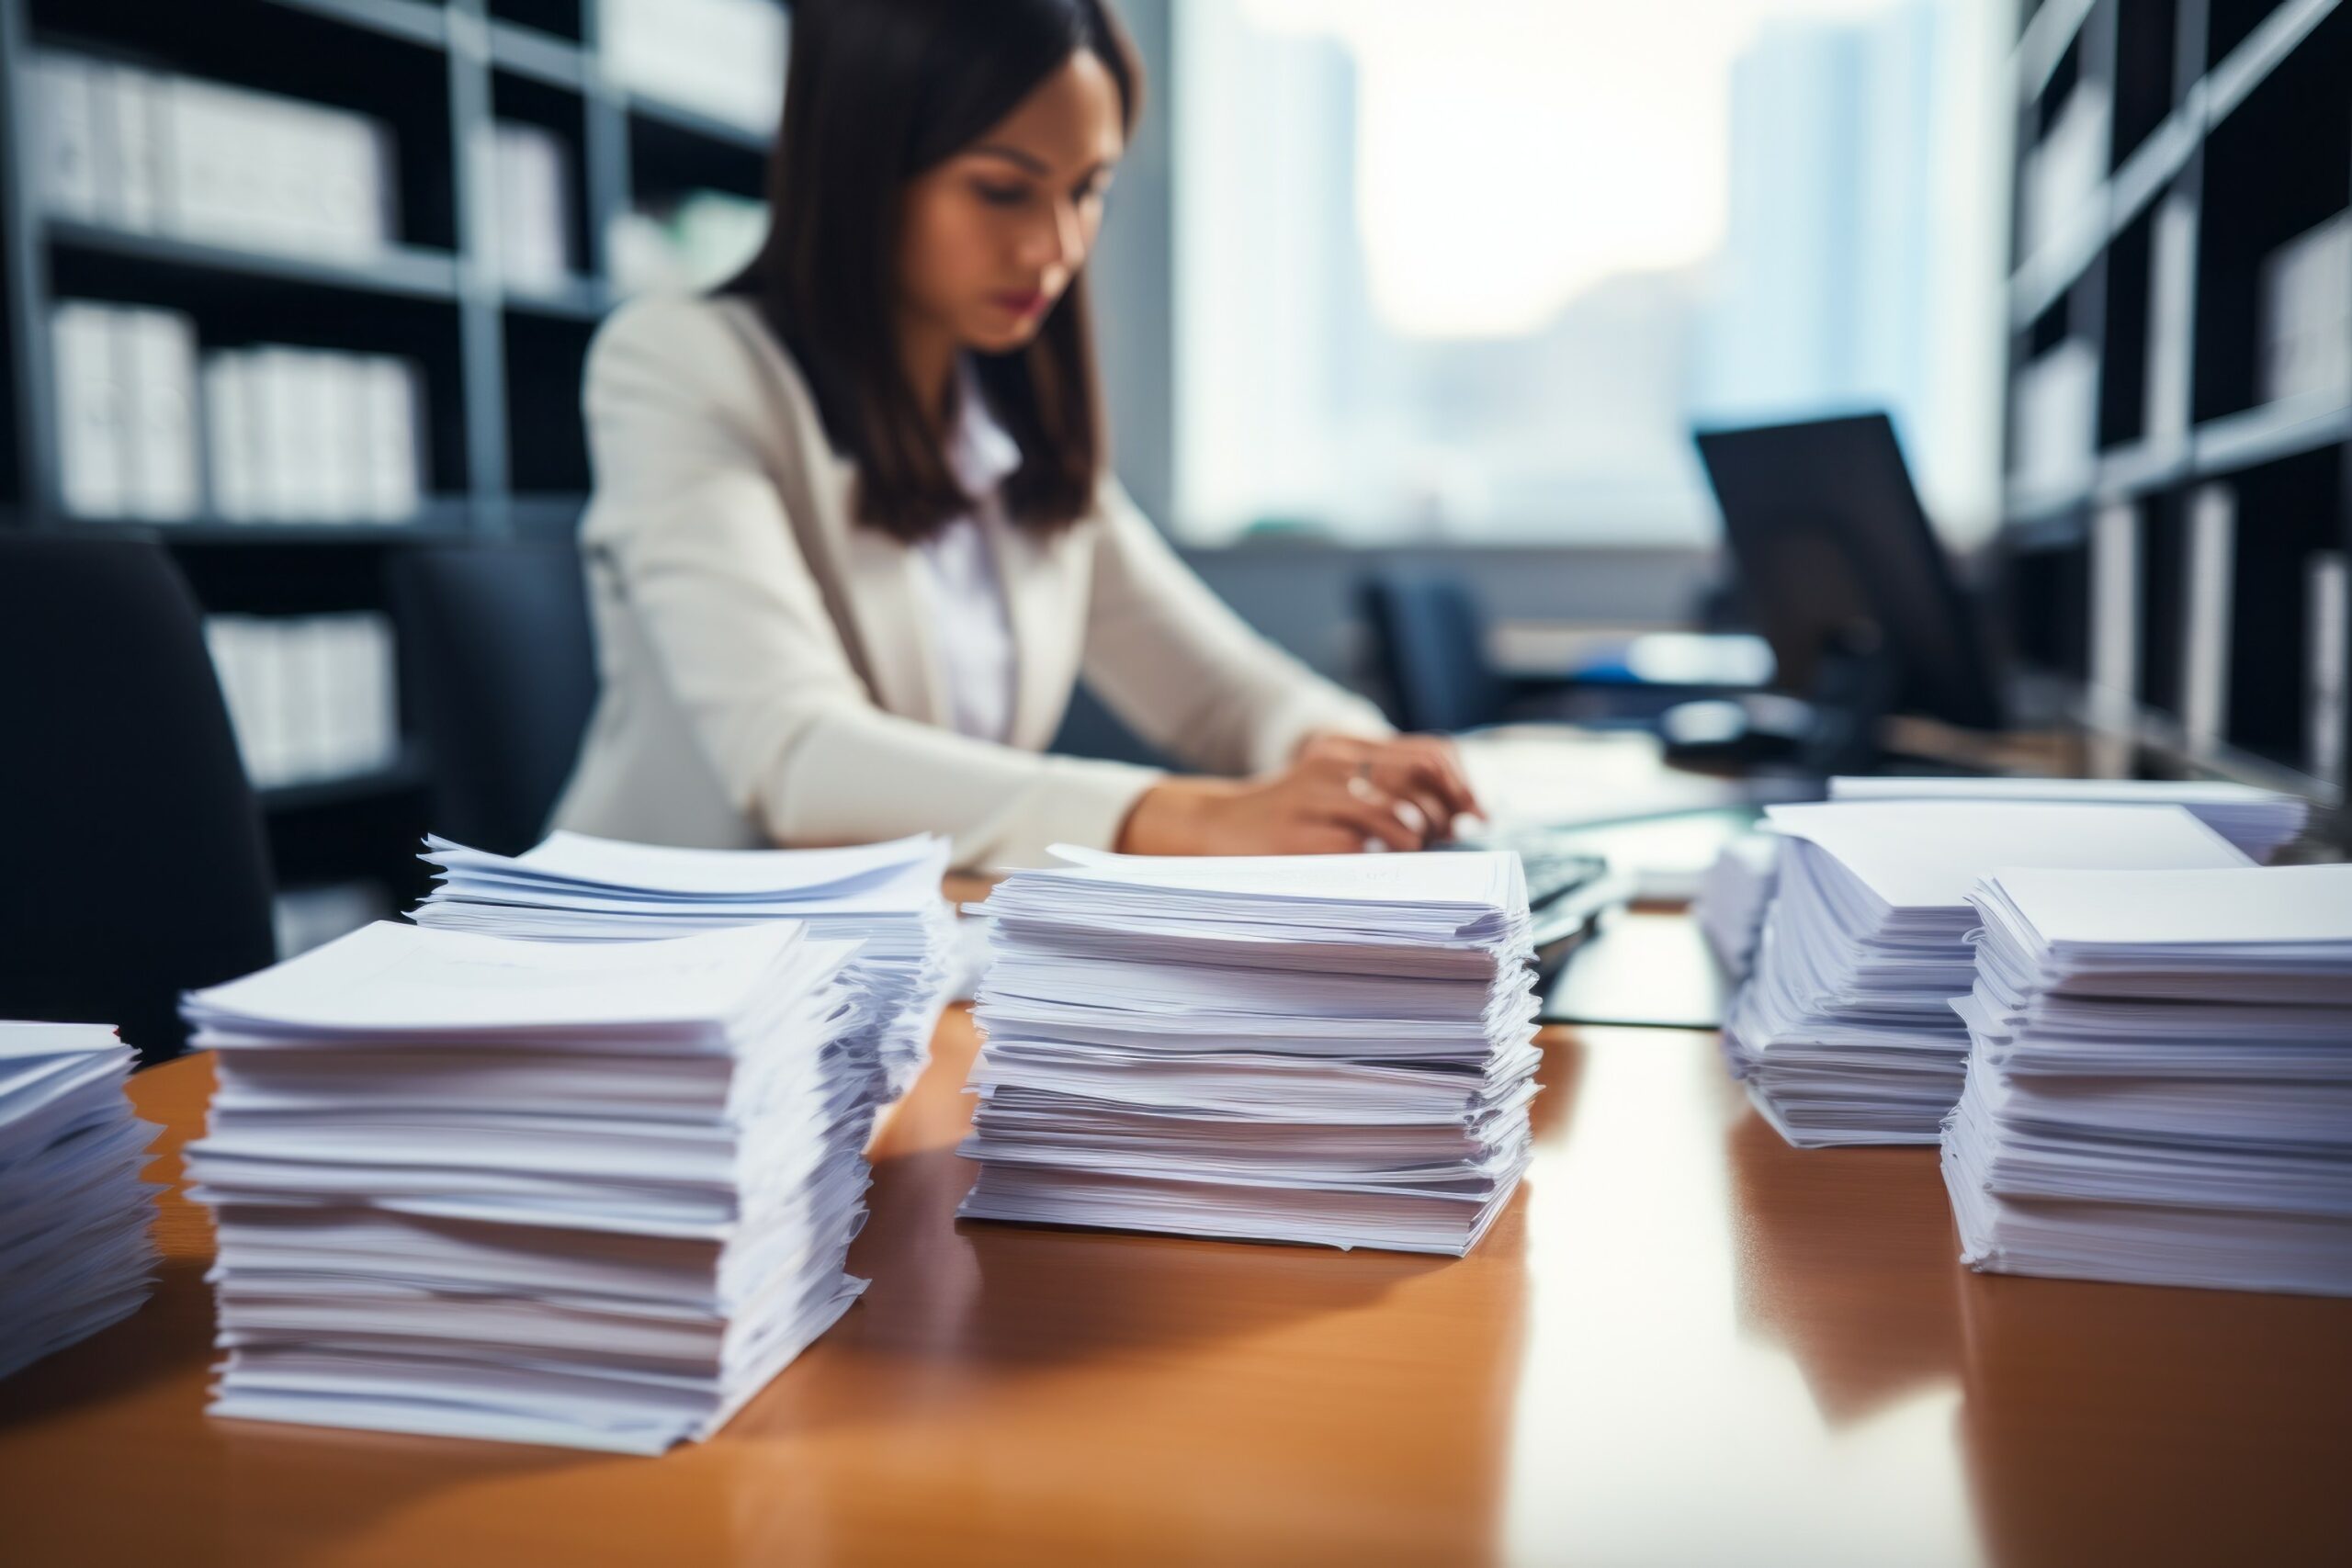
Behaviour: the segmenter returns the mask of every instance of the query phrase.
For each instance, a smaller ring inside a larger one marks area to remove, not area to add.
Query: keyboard
[[[1626,879],[1611,874],[1608,860],[1595,853],[1568,830],[1535,829],[1453,842],[1440,848],[1491,851],[1509,850],[1519,853],[1524,868],[1539,970],[1550,971],[1604,910],[1623,902],[1629,887]]]

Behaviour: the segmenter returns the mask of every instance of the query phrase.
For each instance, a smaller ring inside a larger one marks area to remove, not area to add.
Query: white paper
[[[159,1187],[141,1179],[149,1145],[159,1129],[135,1118],[124,1089],[133,1055],[110,1026],[0,1021],[0,1377],[98,1331],[138,1309],[152,1289],[157,1258],[150,1235]]]
[[[492,854],[429,838],[424,858],[443,867],[441,883],[412,916],[431,928],[550,942],[594,943],[706,931],[776,919],[806,921],[814,934],[862,943],[851,977],[868,1010],[868,1048],[891,1096],[905,1092],[927,1059],[931,1034],[954,983],[954,916],[940,892],[949,848],[944,839],[929,834],[876,845],[793,851],[716,851],[626,843],[560,832],[520,857]]]
[[[1137,858],[1061,847],[1062,865],[1012,874],[979,908],[990,923],[990,960],[978,987],[975,1015],[989,1037],[969,1084],[981,1100],[963,1153],[982,1168],[961,1213],[978,1217],[1459,1254],[1473,1247],[1508,1200],[1527,1160],[1535,1005],[1523,879],[1516,855],[1464,853],[1196,860]]]
[[[710,1434],[849,1307],[865,1285],[843,1271],[870,1179],[862,1156],[879,1096],[873,1059],[850,1043],[867,1021],[844,973],[855,944],[810,939],[797,922],[772,921],[671,941],[588,944],[522,942],[385,923],[187,1002],[201,1043],[217,1050],[220,1084],[206,1136],[186,1151],[193,1197],[216,1210],[218,1346],[226,1352],[211,1411],[220,1416],[650,1453]]]
[[[1968,1263],[1984,1269],[2156,1283],[2352,1294],[2352,865],[2175,872],[2003,871],[1986,877],[1971,897],[1983,917],[1973,987],[1952,1004],[1971,1039],[1965,1089],[1943,1132],[1943,1166]]]
[[[1996,867],[2044,865],[2074,868],[2223,867],[2247,863],[2247,858],[2178,807],[1921,801],[1832,803],[1770,807],[1766,816],[1776,831],[1819,844],[1888,904],[1898,909],[1961,906],[1978,877]]]

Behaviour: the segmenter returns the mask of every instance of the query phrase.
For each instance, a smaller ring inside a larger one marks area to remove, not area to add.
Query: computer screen
[[[1942,547],[1928,525],[1887,415],[1873,413],[1790,423],[1698,432],[1696,443],[1720,507],[1743,601],[1776,656],[1781,688],[1800,697],[1818,694],[1824,660],[1838,656],[1889,661],[1895,711],[1921,714],[1971,728],[1997,729],[2003,721],[1998,686],[1984,643]]]

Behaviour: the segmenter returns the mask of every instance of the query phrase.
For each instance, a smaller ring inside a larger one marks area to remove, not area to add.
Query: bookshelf
[[[2281,310],[2271,278],[2276,256],[2352,207],[2352,6],[2338,0],[2025,0],[2012,63],[2017,133],[2008,314],[2010,384],[2004,568],[2007,618],[2023,660],[2075,694],[2080,715],[2159,768],[2283,784],[2339,804],[2343,773],[2321,777],[2329,702],[2314,680],[2311,645],[2316,622],[2352,612],[2315,573],[2352,550],[2352,384],[2297,387],[2264,358]],[[2352,321],[2341,321],[2328,351],[2352,363]]]
[[[707,190],[756,199],[762,194],[768,137],[695,106],[633,93],[599,43],[599,0],[215,0],[183,6],[141,0],[0,0],[0,527],[158,536],[174,551],[207,612],[299,615],[349,610],[390,613],[385,569],[393,552],[424,543],[570,534],[590,485],[578,404],[581,370],[594,328],[620,296],[606,239],[615,218],[664,197]],[[66,505],[49,323],[52,303],[65,299],[165,309],[192,320],[198,350],[267,342],[404,358],[418,367],[422,502],[399,522],[230,521],[201,508],[191,520],[143,523],[73,516]],[[388,139],[398,228],[388,243],[345,254],[296,254],[53,214],[43,200],[31,59],[54,51],[347,109],[379,122]],[[421,888],[413,846],[430,820],[431,760],[405,742],[392,765],[367,774],[262,790],[282,886],[371,881],[396,905]],[[563,151],[570,276],[523,286],[502,276],[481,148],[494,122],[518,123],[550,135]]]

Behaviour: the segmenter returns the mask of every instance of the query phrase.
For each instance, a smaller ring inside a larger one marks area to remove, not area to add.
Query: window
[[[1931,509],[1958,533],[1990,528],[1997,510],[2004,10],[1979,0],[1184,0],[1173,7],[1177,531],[1200,543],[1295,529],[1364,543],[1451,538],[1504,542],[1706,544],[1717,527],[1688,438],[1690,425],[1883,405],[1894,409]]]

